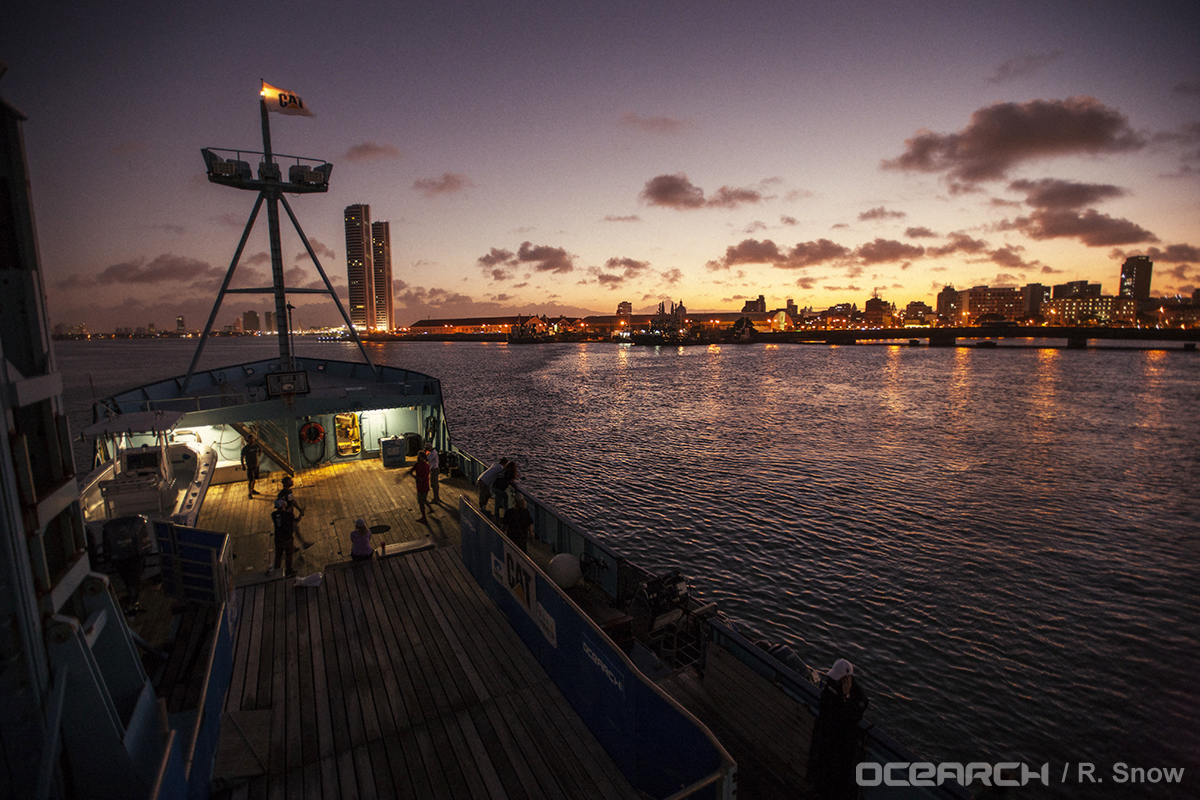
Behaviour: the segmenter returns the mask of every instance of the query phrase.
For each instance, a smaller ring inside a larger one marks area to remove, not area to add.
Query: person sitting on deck
[[[364,518],[356,519],[355,527],[350,536],[352,545],[351,550],[351,558],[355,561],[366,561],[372,559],[373,549],[370,544],[371,530],[367,527]]]

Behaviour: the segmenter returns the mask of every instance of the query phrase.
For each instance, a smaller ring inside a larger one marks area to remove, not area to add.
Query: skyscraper
[[[247,333],[260,331],[260,326],[259,317],[257,311],[252,310],[248,310],[243,313],[242,322],[242,330]]]
[[[267,310],[265,313],[265,319],[264,332],[271,333],[276,333],[277,331],[275,321],[275,314],[274,310]]]
[[[347,276],[349,291],[349,318],[356,329],[371,330],[376,327],[375,309],[374,272],[372,260],[370,208],[365,203],[347,206],[344,213],[346,242]]]
[[[1153,263],[1148,256],[1131,256],[1125,260],[1121,269],[1120,278],[1119,297],[1132,297],[1138,301],[1148,299],[1150,295],[1150,288]]]
[[[392,271],[389,221],[379,221],[371,224],[375,325],[377,329],[388,331],[395,327],[392,286]]]

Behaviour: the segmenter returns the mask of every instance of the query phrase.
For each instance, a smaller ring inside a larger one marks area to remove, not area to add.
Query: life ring
[[[309,444],[314,444],[322,442],[325,436],[325,430],[319,423],[313,422],[306,422],[299,430],[299,435],[301,442]]]

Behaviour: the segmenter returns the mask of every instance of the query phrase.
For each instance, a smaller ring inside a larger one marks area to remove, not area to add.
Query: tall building
[[[629,317],[632,313],[632,304],[628,301],[622,301],[618,303],[617,312],[616,311],[617,316],[622,316]]]
[[[176,317],[176,333],[181,334],[186,333],[185,323],[185,319],[183,315],[181,315]]]
[[[1050,287],[1037,283],[1031,283],[1024,286],[1022,290],[1024,305],[1024,315],[1026,319],[1032,318],[1041,314],[1042,305],[1051,299],[1050,292]]]
[[[260,331],[260,326],[258,313],[253,310],[248,310],[243,313],[242,322],[242,328],[243,332],[250,333]]]
[[[1148,256],[1131,256],[1122,264],[1118,297],[1131,297],[1138,301],[1149,299],[1153,263]]]
[[[265,322],[263,330],[267,333],[277,333],[275,317],[275,313],[272,309],[265,312]]]
[[[375,327],[380,330],[391,331],[395,326],[393,299],[393,286],[389,221],[380,221],[371,224]]]
[[[376,327],[375,312],[374,272],[372,260],[370,210],[367,204],[357,204],[346,207],[344,212],[348,285],[349,289],[350,319],[356,329],[371,330]]]

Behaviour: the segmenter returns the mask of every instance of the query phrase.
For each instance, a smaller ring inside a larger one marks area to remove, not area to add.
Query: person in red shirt
[[[420,451],[417,457],[417,462],[408,471],[415,474],[417,498],[421,514],[419,521],[423,522],[427,521],[426,509],[430,487],[430,466],[428,462],[428,457],[425,451]]]

